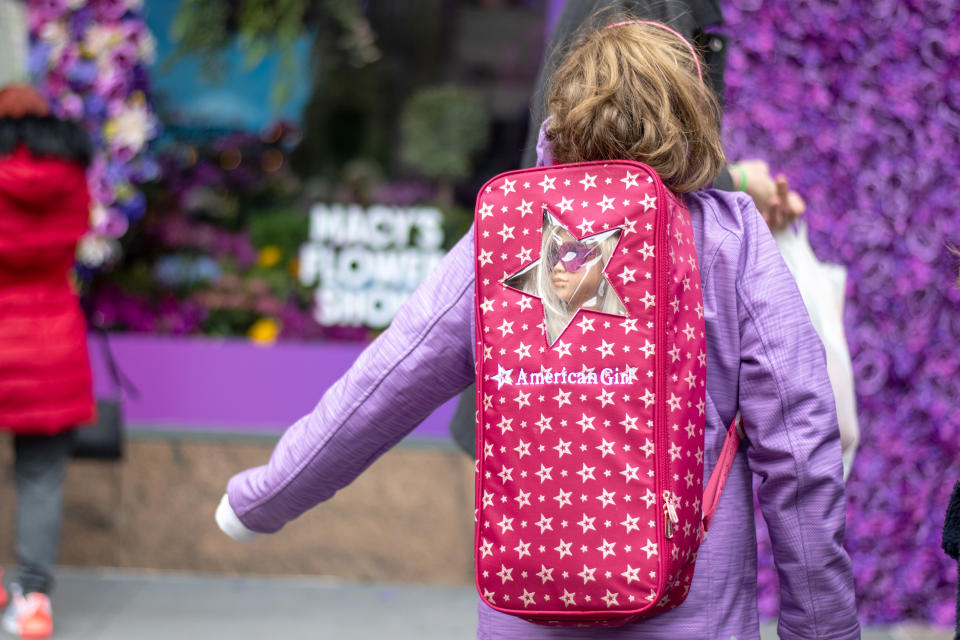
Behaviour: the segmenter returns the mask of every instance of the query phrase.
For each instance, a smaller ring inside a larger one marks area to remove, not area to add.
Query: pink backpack
[[[510,172],[491,179],[479,192],[476,214],[477,461],[475,555],[477,587],[484,601],[495,609],[543,624],[613,626],[648,618],[681,604],[690,588],[696,558],[739,443],[736,427],[730,428],[719,465],[703,490],[706,346],[700,278],[689,211],[648,166],[636,162],[612,161],[562,165]]]

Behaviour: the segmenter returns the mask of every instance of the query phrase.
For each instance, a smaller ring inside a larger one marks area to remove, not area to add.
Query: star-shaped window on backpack
[[[587,310],[618,316],[627,316],[626,308],[605,273],[608,262],[615,253],[623,229],[617,228],[579,238],[560,222],[544,205],[540,257],[502,281],[504,285],[541,300],[544,311],[547,343],[551,346],[573,321],[580,311]]]

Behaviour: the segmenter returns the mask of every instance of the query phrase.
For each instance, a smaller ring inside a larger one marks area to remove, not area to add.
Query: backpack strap
[[[739,447],[742,430],[742,421],[739,411],[729,429],[723,445],[719,459],[711,475],[704,492],[702,516],[702,532],[701,537],[705,537],[711,523],[732,465]]]

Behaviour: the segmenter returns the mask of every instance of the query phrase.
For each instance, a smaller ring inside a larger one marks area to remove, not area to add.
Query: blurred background
[[[90,345],[98,397],[122,399],[128,439],[120,461],[74,461],[68,472],[61,561],[63,565],[244,574],[324,575],[358,582],[472,584],[473,464],[449,440],[449,403],[337,497],[253,548],[231,542],[218,531],[211,515],[229,476],[265,461],[279,432],[306,412],[391,318],[398,305],[470,226],[476,189],[491,176],[520,166],[536,73],[563,0],[322,0],[0,0],[0,84],[29,78],[53,102],[57,115],[82,120],[98,149],[89,176],[94,201],[90,233],[79,248],[77,280],[91,325]],[[954,0],[721,0],[729,39],[723,134],[729,158],[763,157],[806,198],[811,243],[819,258],[848,268],[845,327],[854,367],[862,442],[848,485],[847,548],[853,561],[861,619],[868,625],[953,625],[958,568],[940,550],[940,532],[950,491],[960,476],[960,295],[953,245],[960,244],[960,7]],[[776,577],[761,525],[761,615],[776,618]],[[12,561],[12,518],[0,518],[0,561]],[[109,373],[102,330],[126,382],[118,387]],[[12,504],[15,492],[7,482],[0,503]]]

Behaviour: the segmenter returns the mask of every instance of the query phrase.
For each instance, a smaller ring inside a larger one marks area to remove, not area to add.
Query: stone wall
[[[116,464],[88,461],[71,461],[67,474],[60,564],[72,566],[137,568],[232,573],[327,575],[349,580],[464,584],[472,582],[473,463],[451,447],[403,444],[385,455],[349,487],[273,536],[265,536],[251,544],[239,544],[221,534],[212,517],[228,477],[238,471],[267,461],[273,441],[150,436],[131,439],[125,461]],[[12,444],[6,436],[0,439],[0,468],[7,470],[0,486],[0,562],[13,561],[13,521],[15,494],[12,479]]]

